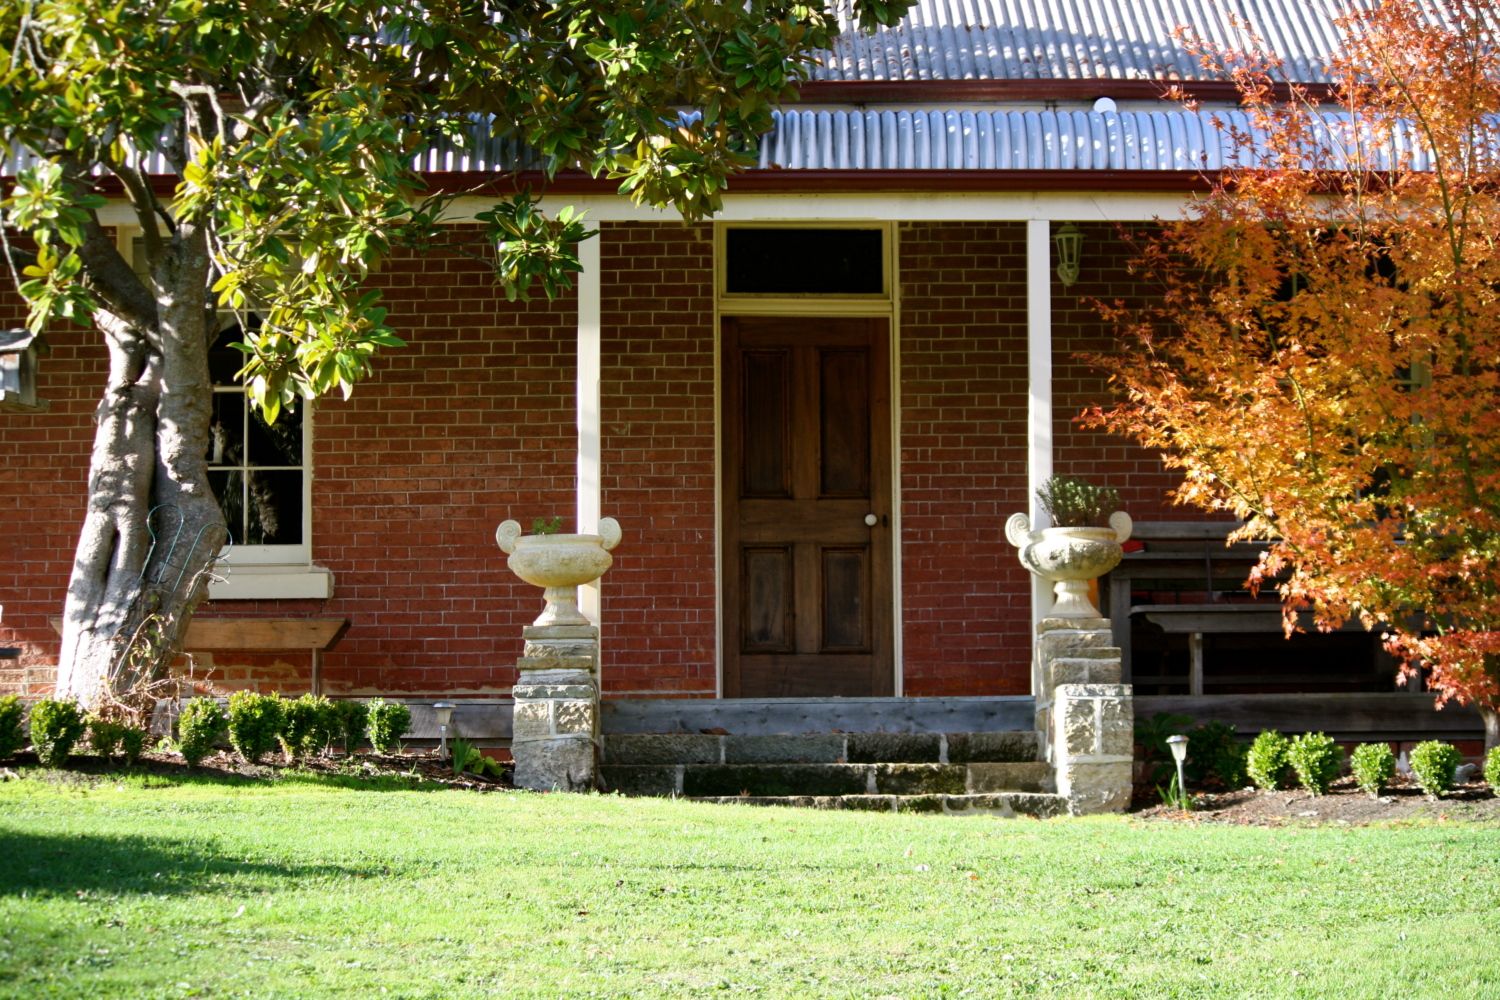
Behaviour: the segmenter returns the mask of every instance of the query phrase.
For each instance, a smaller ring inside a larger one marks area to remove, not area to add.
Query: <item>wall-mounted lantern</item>
[[[1060,226],[1053,236],[1057,259],[1056,272],[1059,280],[1064,287],[1070,286],[1077,281],[1080,273],[1080,262],[1083,233],[1071,221]]]
[[[37,398],[38,356],[47,352],[45,341],[26,330],[0,330],[0,411],[35,412],[47,409],[47,402]]]

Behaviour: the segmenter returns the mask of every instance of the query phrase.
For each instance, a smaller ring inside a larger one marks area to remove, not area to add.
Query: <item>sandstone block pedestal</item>
[[[1074,814],[1121,811],[1128,807],[1132,788],[1133,725],[1133,687],[1120,683],[1122,670],[1120,649],[1113,646],[1108,618],[1048,618],[1039,623],[1034,662],[1038,730],[1047,760],[1055,767],[1057,791],[1067,799],[1069,811]]]
[[[587,791],[596,787],[599,722],[599,693],[597,681],[598,629],[591,625],[532,625],[524,629],[525,648],[518,665],[520,676],[513,688],[514,703],[512,749],[517,787],[541,791]]]

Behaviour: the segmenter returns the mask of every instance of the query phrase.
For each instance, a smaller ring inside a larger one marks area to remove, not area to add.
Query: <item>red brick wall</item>
[[[1111,399],[1107,372],[1084,358],[1088,355],[1106,355],[1134,348],[1121,339],[1114,325],[1100,318],[1098,302],[1144,303],[1153,292],[1146,281],[1128,273],[1130,230],[1103,223],[1080,226],[1084,233],[1080,279],[1067,289],[1054,279],[1052,285],[1054,337],[1054,469],[1058,474],[1079,476],[1120,489],[1125,508],[1136,521],[1225,520],[1192,507],[1176,506],[1167,494],[1180,482],[1180,475],[1165,468],[1157,455],[1124,438],[1080,426],[1076,418],[1088,408]]]
[[[909,696],[1029,693],[1029,578],[1002,537],[1005,517],[1026,507],[1026,445],[1027,386],[1024,228],[1018,224],[904,224],[899,232],[900,315],[900,461],[904,690]]]
[[[676,224],[629,224],[604,225],[601,248],[603,268],[601,406],[603,429],[602,511],[620,520],[624,537],[604,586],[605,651],[602,684],[606,694],[642,692],[713,697],[716,680],[714,418],[715,375],[711,227]]]
[[[350,618],[349,632],[323,662],[331,693],[504,694],[512,681],[522,628],[540,609],[540,594],[510,576],[492,537],[499,520],[561,514],[571,523],[574,501],[574,300],[509,305],[483,267],[461,258],[433,255],[401,259],[380,275],[394,324],[411,346],[384,354],[350,401],[321,401],[314,418],[314,561],[335,573],[336,595],[329,601],[212,602],[203,615],[330,615]],[[1029,580],[1001,535],[1004,518],[1026,506],[1026,344],[1024,226],[975,223],[901,226],[900,463],[905,692],[910,695],[1025,693],[1029,683]],[[603,226],[603,512],[619,519],[626,535],[604,587],[605,691],[711,696],[715,688],[714,355],[711,230],[704,226],[632,223]],[[84,495],[92,411],[103,373],[103,352],[92,332],[59,329],[42,371],[48,414],[0,416],[0,561],[8,575],[0,586],[0,644],[25,646],[22,661],[0,661],[0,691],[49,685],[58,645],[46,618],[59,614]],[[1058,471],[1092,474],[1121,484],[1133,515],[1188,517],[1159,499],[1171,477],[1137,448],[1074,428],[1068,419],[1103,392],[1103,379],[1072,357],[1079,351],[1111,349],[1112,335],[1086,303],[1094,297],[1137,294],[1104,227],[1088,228],[1083,281],[1067,292],[1055,285]],[[202,657],[224,686],[257,685],[296,693],[308,684],[307,655]],[[15,326],[22,318],[14,296],[0,293],[0,322]]]

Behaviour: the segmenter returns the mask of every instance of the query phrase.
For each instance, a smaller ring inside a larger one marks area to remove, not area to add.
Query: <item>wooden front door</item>
[[[766,317],[725,319],[723,329],[723,531],[725,696],[732,697],[876,696],[893,694],[893,653],[889,348],[886,320]]]

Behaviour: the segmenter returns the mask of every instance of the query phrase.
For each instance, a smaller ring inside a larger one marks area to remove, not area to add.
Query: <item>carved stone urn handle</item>
[[[1031,529],[1028,515],[1024,513],[1015,513],[1006,521],[1004,529],[1006,538],[1013,547],[1022,548],[1030,541]]]
[[[621,541],[622,535],[621,527],[613,517],[602,517],[598,525],[598,534],[601,539],[602,547],[607,551],[613,550]]]
[[[521,525],[513,519],[507,519],[496,528],[496,540],[498,547],[508,555],[514,553],[518,540],[521,535]]]
[[[1133,529],[1133,520],[1124,510],[1114,512],[1108,519],[1109,527],[1113,529],[1118,542],[1123,543],[1128,540]]]

